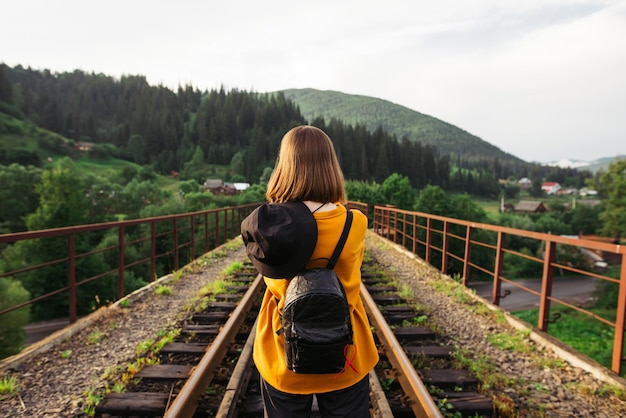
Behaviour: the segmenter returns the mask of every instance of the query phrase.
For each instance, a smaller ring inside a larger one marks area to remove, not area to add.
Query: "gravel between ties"
[[[144,292],[125,309],[109,309],[96,321],[49,349],[26,359],[8,373],[15,376],[20,386],[18,395],[0,401],[0,417],[81,417],[85,389],[99,390],[103,387],[102,374],[112,366],[123,366],[134,359],[137,343],[156,337],[157,333],[177,321],[180,316],[182,307],[195,297],[201,288],[218,277],[221,271],[235,261],[247,261],[243,245],[231,250],[229,244],[213,251],[227,252],[226,256],[212,258],[210,263],[177,281],[168,283],[173,292],[169,295],[158,295],[151,291]],[[397,247],[369,232],[366,239],[366,249],[378,263],[395,278],[412,289],[416,303],[432,307],[429,316],[461,350],[490,360],[499,374],[519,382],[515,387],[500,391],[514,400],[518,417],[626,417],[626,403],[613,397],[592,396],[585,394],[582,388],[592,391],[601,388],[604,384],[587,372],[567,364],[558,368],[540,367],[533,356],[503,351],[486,342],[487,335],[503,332],[517,332],[512,326],[493,322],[488,316],[478,314],[466,309],[457,301],[434,290],[428,283],[440,279],[440,273],[402,251]],[[105,334],[100,344],[89,343],[87,336],[95,329]],[[545,359],[558,357],[549,350],[536,346],[536,352]],[[71,351],[66,359],[62,353]]]

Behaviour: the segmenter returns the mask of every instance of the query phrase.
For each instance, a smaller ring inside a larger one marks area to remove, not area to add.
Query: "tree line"
[[[487,197],[497,197],[500,192],[499,179],[529,177],[558,181],[566,185],[581,186],[589,173],[515,161],[477,160],[456,155],[453,161],[449,154],[441,154],[436,147],[387,134],[382,127],[372,131],[361,125],[352,125],[336,119],[305,120],[297,105],[280,94],[262,94],[234,89],[227,92],[223,88],[201,91],[189,85],[178,87],[177,92],[163,86],[150,86],[144,76],[125,75],[118,79],[109,76],[79,71],[56,73],[0,64],[0,98],[13,112],[41,127],[75,141],[85,141],[105,145],[99,151],[143,165],[150,165],[158,173],[178,172],[196,156],[200,155],[205,164],[234,165],[243,180],[252,183],[256,182],[266,169],[273,166],[280,138],[289,128],[299,124],[310,123],[324,129],[335,142],[339,158],[347,178],[352,180],[381,182],[392,173],[396,172],[407,177],[416,188],[437,184],[446,190],[459,191]],[[0,164],[15,163],[0,155]]]

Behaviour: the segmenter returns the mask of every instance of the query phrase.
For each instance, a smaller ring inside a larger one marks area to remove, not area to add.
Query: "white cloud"
[[[77,68],[111,75],[142,74],[151,82],[173,86],[189,83],[205,88],[220,87],[267,91],[295,87],[311,87],[379,97],[450,122],[524,159],[546,161],[564,158],[584,159],[623,153],[625,130],[622,113],[626,106],[626,8],[624,0],[508,0],[372,1],[321,1],[310,3],[276,0],[257,2],[239,0],[224,2],[189,0],[174,3],[162,0],[141,0],[92,3],[75,0],[22,0],[3,7],[8,17],[0,28],[3,44],[1,60],[12,66],[19,64],[58,71],[71,71]]]

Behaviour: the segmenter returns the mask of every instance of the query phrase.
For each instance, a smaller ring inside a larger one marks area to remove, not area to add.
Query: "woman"
[[[268,277],[263,271],[281,272],[280,266],[269,266],[260,260],[258,245],[254,256],[248,246],[248,254],[263,275],[267,287],[259,315],[253,357],[261,378],[261,388],[266,417],[306,417],[310,414],[314,394],[316,395],[321,415],[337,417],[369,417],[369,385],[368,374],[378,362],[378,353],[360,295],[361,274],[360,270],[363,257],[367,218],[360,211],[353,211],[353,220],[347,240],[335,267],[336,272],[346,291],[353,331],[354,350],[349,351],[349,365],[339,374],[298,374],[288,370],[285,359],[283,335],[278,331],[281,327],[280,313],[284,304],[284,298],[291,274],[278,279]],[[304,240],[311,243],[312,254],[306,254],[306,268],[324,267],[339,238],[347,216],[344,180],[331,139],[321,130],[312,126],[299,126],[287,131],[282,140],[276,166],[268,185],[266,195],[270,208],[279,208],[289,202],[303,202],[312,214],[317,228],[317,239],[306,240],[307,225],[289,233],[294,245],[283,245],[283,252],[299,246],[305,247]],[[243,222],[242,231],[246,244],[253,240]],[[305,254],[306,250],[292,249],[296,254],[288,259],[296,265],[297,255]]]

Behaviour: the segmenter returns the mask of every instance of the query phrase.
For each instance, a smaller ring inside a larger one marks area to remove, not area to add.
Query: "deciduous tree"
[[[600,175],[598,184],[599,188],[599,192],[604,199],[605,209],[600,215],[600,220],[603,222],[602,231],[606,236],[617,237],[622,237],[626,236],[626,160],[620,160],[610,164],[606,172]]]

